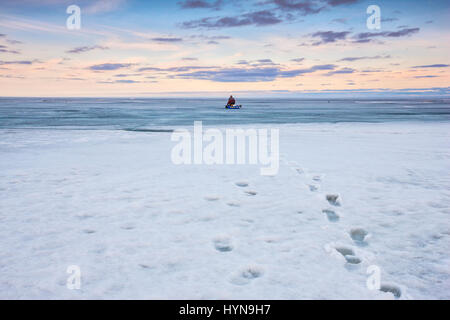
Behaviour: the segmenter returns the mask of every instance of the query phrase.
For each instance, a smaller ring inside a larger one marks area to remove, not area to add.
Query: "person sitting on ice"
[[[227,105],[230,106],[234,106],[236,102],[232,95],[231,95],[229,99],[228,100],[228,101]]]

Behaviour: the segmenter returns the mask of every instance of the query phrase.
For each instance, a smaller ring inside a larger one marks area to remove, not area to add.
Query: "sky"
[[[215,97],[232,94],[243,97],[277,96],[281,97],[324,96],[332,94],[340,96],[371,95],[383,96],[412,95],[450,96],[450,1],[446,0],[317,0],[152,0],[148,1],[126,0],[0,0],[0,96],[33,97]],[[71,4],[80,7],[80,29],[68,29],[66,20],[73,22],[73,11],[66,12]],[[380,26],[375,30],[367,21],[374,13],[366,11],[371,4],[380,8]]]

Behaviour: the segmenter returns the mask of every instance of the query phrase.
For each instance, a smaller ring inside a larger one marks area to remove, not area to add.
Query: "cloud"
[[[140,83],[140,81],[130,80],[116,80],[115,83],[124,83],[128,84],[135,83]]]
[[[296,58],[289,60],[295,62],[299,63],[303,61],[304,61],[305,58]]]
[[[260,82],[273,81],[279,74],[279,68],[254,68],[250,69],[234,68],[227,68],[229,69],[214,70],[202,71],[198,71],[190,73],[184,73],[173,76],[176,78],[208,80],[218,82]]]
[[[299,15],[303,16],[307,15],[316,14],[328,7],[332,7],[340,5],[356,3],[359,0],[326,0],[322,1],[300,0],[268,0],[255,3],[259,6],[272,5],[276,7],[268,9],[243,14],[235,16],[217,17],[208,17],[196,20],[186,21],[181,24],[181,27],[188,29],[193,28],[205,28],[209,29],[247,26],[251,25],[258,26],[265,26],[277,24],[285,21],[292,21]],[[216,8],[222,4],[222,1],[211,2],[202,0],[187,0],[179,3],[183,8],[191,9],[192,8]]]
[[[397,37],[408,36],[415,33],[419,32],[420,28],[406,28],[398,31],[389,32],[385,32],[384,31],[383,36],[390,37]]]
[[[303,69],[285,70],[275,67],[266,67],[260,68],[256,67],[248,68],[227,68],[215,70],[205,70],[188,73],[182,73],[171,76],[172,78],[193,79],[208,80],[216,82],[267,82],[275,80],[277,78],[292,78],[303,74],[312,73],[322,70],[331,70],[335,68],[335,65],[317,65],[312,67]]]
[[[258,11],[243,15],[244,19],[241,21],[245,21],[248,20],[250,24],[253,24],[257,26],[263,26],[277,24],[281,22],[282,22],[282,20],[275,16],[273,12],[265,10],[261,11]]]
[[[98,49],[102,50],[106,50],[110,48],[102,46],[94,45],[96,46],[90,46],[77,47],[73,49],[66,51],[66,53],[76,53],[74,54],[82,53]]]
[[[294,11],[300,13],[301,15],[305,15],[314,14],[318,13],[326,7],[324,6],[317,6],[317,3],[310,1],[306,0],[295,1],[297,0],[273,0],[268,2],[276,5],[278,9],[284,10],[287,11]]]
[[[297,12],[304,16],[312,14],[316,14],[328,7],[335,7],[335,6],[352,4],[357,2],[360,0],[326,0],[323,4],[319,1],[303,0],[270,0],[265,3],[271,3],[275,4],[277,8],[281,10],[293,12]]]
[[[20,54],[20,52],[15,50],[11,50],[0,48],[0,52],[3,53],[19,54]]]
[[[367,56],[353,57],[349,57],[343,58],[337,61],[340,61],[338,62],[346,61],[351,62],[359,60],[376,59],[387,59],[391,57],[390,55],[382,56],[379,55],[375,56]]]
[[[23,42],[16,40],[9,39],[5,41],[9,42],[7,43],[14,44],[22,44]]]
[[[405,28],[398,31],[391,31],[377,32],[373,33],[369,32],[363,33],[359,33],[356,37],[356,41],[354,42],[366,42],[370,41],[371,38],[380,37],[398,37],[409,36],[411,35],[419,32],[420,28]]]
[[[339,23],[346,24],[348,20],[345,18],[335,18],[337,19],[333,19],[332,22],[337,22]]]
[[[133,76],[137,76],[140,74],[117,74],[113,76],[116,77],[126,77]]]
[[[232,38],[228,36],[213,36],[197,35],[193,35],[189,37],[192,39],[198,39],[205,40],[207,44],[215,44],[213,45],[219,44],[219,41],[217,40],[227,40]]]
[[[317,37],[321,39],[321,41],[314,42],[313,45],[317,45],[336,42],[338,40],[345,40],[347,36],[347,35],[351,33],[347,31],[340,32],[328,31],[320,31],[312,34],[312,37]]]
[[[268,64],[273,64],[273,61],[270,59],[261,59],[256,61],[259,63]]]
[[[328,0],[327,2],[330,6],[334,6],[343,5],[352,4],[357,2],[360,0]]]
[[[97,83],[104,84],[129,84],[146,83],[156,83],[159,81],[143,81],[127,79],[122,79],[124,80],[118,80],[110,81],[112,80],[102,81],[97,81]]]
[[[257,26],[265,26],[277,24],[282,22],[282,19],[276,16],[274,12],[267,10],[263,10],[232,17],[212,18],[212,17],[195,20],[184,22],[180,26],[187,29],[202,28],[213,29],[246,26],[252,25]]]
[[[139,69],[138,71],[141,72],[147,71],[164,72],[184,72],[194,70],[211,69],[218,68],[214,66],[183,66],[181,67],[159,68],[157,67],[144,67]]]
[[[361,72],[368,73],[384,72],[382,71],[384,70],[375,69],[364,69],[366,70],[361,70]]]
[[[278,65],[278,64],[274,62],[270,59],[260,59],[251,63],[250,65],[253,66],[257,67],[258,66],[274,66]]]
[[[284,71],[280,72],[280,77],[286,78],[291,77],[295,77],[299,75],[310,73],[313,73],[317,71],[327,70],[331,70],[335,69],[336,66],[332,64],[326,64],[324,65],[317,65],[309,68],[303,69],[296,69],[288,71]]]
[[[392,22],[400,20],[397,18],[381,18],[381,22]]]
[[[433,65],[428,65],[414,66],[411,68],[442,68],[449,67],[450,65],[446,64],[431,64]]]
[[[30,61],[32,60],[13,61],[1,61],[0,59],[0,65],[30,65],[37,61],[36,60]]]
[[[121,63],[106,63],[102,64],[99,64],[90,66],[88,69],[95,71],[104,71],[117,70],[123,68],[127,68],[133,65],[134,64],[129,63],[125,64]]]
[[[438,77],[440,76],[432,75],[425,75],[423,76],[416,76],[413,78],[433,78]]]
[[[370,39],[358,39],[351,42],[355,43],[367,43],[373,41]]]
[[[325,74],[325,76],[331,76],[337,74],[350,74],[355,72],[357,70],[350,68],[343,68],[343,69],[331,71]]]
[[[15,50],[10,50],[7,46],[1,45],[0,46],[0,51],[1,53],[5,53],[20,54],[20,52]]]
[[[9,39],[7,39],[7,35],[5,34],[0,34],[0,38],[6,39],[5,40],[6,42],[10,44],[22,44],[22,42],[17,40]],[[10,51],[10,53],[19,53],[18,51],[12,50],[14,51]],[[3,49],[7,48],[4,46],[0,46],[1,47],[3,47]],[[5,52],[7,51],[3,51],[1,52]]]
[[[185,57],[180,60],[187,61],[198,61],[198,58],[190,57]]]
[[[96,1],[90,1],[90,5],[85,8],[82,9],[82,13],[95,14],[107,12],[113,11],[119,9],[125,2],[125,0],[98,0]]]
[[[64,80],[79,81],[86,81],[86,79],[77,77],[63,77],[65,78],[61,78],[59,79]]]
[[[70,35],[69,37],[73,36],[73,31],[68,29],[64,23],[47,23],[42,20],[34,19],[25,19],[21,17],[13,15],[4,15],[2,14],[0,18],[0,29],[4,28],[17,30],[24,31],[39,32],[59,34]],[[90,29],[83,27],[83,34],[88,35],[92,35],[109,36],[113,34],[103,31],[99,29]]]
[[[229,36],[213,36],[197,35],[193,35],[190,37],[194,39],[197,38],[205,40],[227,40],[232,38]]]
[[[23,76],[11,75],[7,74],[9,75],[0,75],[1,78],[16,79],[22,79],[26,78]]]
[[[241,65],[248,65],[253,67],[268,66],[274,66],[278,65],[270,59],[258,59],[260,60],[255,60],[251,61],[243,60],[238,61],[236,64]]]
[[[218,0],[210,2],[211,1],[199,0],[186,0],[184,1],[178,2],[178,5],[183,9],[212,9],[219,10],[223,2],[222,0]]]
[[[156,38],[152,38],[151,40],[156,42],[169,43],[182,42],[183,40],[182,38],[166,37],[158,37]]]

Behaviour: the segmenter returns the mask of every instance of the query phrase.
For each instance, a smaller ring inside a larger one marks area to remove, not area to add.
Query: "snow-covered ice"
[[[0,298],[5,299],[436,299],[450,299],[450,131],[447,123],[397,123],[314,124],[280,125],[280,170],[277,176],[261,176],[257,165],[173,165],[170,158],[171,147],[170,133],[86,130],[24,130],[2,129],[0,144]],[[81,290],[68,290],[66,268],[72,265],[80,266]],[[366,286],[369,265],[381,268],[381,290],[371,290]]]

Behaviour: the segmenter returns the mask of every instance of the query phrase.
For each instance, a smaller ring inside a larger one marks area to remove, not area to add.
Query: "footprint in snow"
[[[329,209],[325,209],[321,211],[326,214],[327,217],[330,222],[335,222],[339,221],[340,217],[334,210]]]
[[[227,205],[231,207],[240,207],[240,204],[236,202],[228,202]]]
[[[319,187],[315,185],[311,184],[309,185],[308,186],[311,192],[315,192],[318,191]]]
[[[250,196],[253,196],[257,195],[257,192],[253,191],[245,191],[246,194]]]
[[[82,231],[87,234],[92,234],[96,232],[95,230],[87,229]]]
[[[345,257],[347,255],[354,255],[354,253],[353,249],[346,247],[337,247],[334,249]]]
[[[244,187],[248,187],[249,185],[249,183],[248,182],[240,181],[242,182],[238,182],[234,183],[237,185],[235,186]]]
[[[392,293],[396,299],[400,298],[401,296],[401,289],[398,287],[394,285],[390,284],[381,284],[380,291]]]
[[[208,201],[212,202],[217,201],[220,199],[218,196],[207,196],[203,198],[207,201]]]
[[[213,241],[213,242],[215,249],[221,252],[229,252],[233,250],[233,246],[231,241],[232,240],[227,237],[221,237],[223,238],[218,238]]]
[[[367,245],[367,243],[365,240],[365,239],[368,234],[369,233],[365,230],[361,228],[355,228],[350,230],[350,236],[355,243],[359,245]]]
[[[352,264],[357,264],[361,263],[361,259],[356,256],[353,250],[353,249],[346,247],[337,247],[334,249],[338,252],[346,259],[347,263]]]
[[[252,267],[245,269],[242,273],[242,277],[248,279],[254,279],[258,278],[262,276],[262,272],[260,269]]]
[[[326,195],[326,199],[331,205],[335,206],[339,206],[341,205],[340,196],[336,194],[328,194]]]
[[[258,278],[262,276],[263,272],[261,268],[255,266],[251,266],[244,269],[240,272],[233,276],[231,280],[229,281],[233,284],[238,285],[245,285]]]

